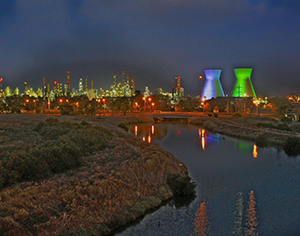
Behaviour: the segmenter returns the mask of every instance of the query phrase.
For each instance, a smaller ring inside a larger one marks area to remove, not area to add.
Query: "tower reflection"
[[[201,139],[201,146],[204,152],[205,149],[206,143],[205,137],[206,131],[203,129],[199,129],[198,131],[199,135],[199,139]]]
[[[159,140],[163,138],[167,133],[167,127],[163,126],[156,126],[152,124],[142,124],[138,125],[130,126],[128,127],[130,131],[130,132],[134,133],[135,136],[140,137],[141,137],[142,141],[150,143],[153,141],[153,136]]]
[[[254,143],[253,150],[253,158],[257,158],[258,156],[257,147]]]
[[[207,214],[207,209],[204,200],[204,202],[201,203],[199,208],[196,214],[195,225],[195,232],[197,236],[204,236],[209,235],[209,230]]]
[[[254,191],[250,191],[248,204],[249,204],[246,217],[246,224],[245,235],[255,236],[258,235],[258,222],[256,208],[256,203],[254,193]]]

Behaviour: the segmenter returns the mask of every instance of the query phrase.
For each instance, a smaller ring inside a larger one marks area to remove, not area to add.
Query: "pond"
[[[140,220],[116,233],[115,235],[220,235],[244,235],[254,233],[261,235],[300,235],[300,162],[298,157],[289,157],[282,151],[272,148],[258,149],[254,143],[236,139],[217,134],[213,134],[194,126],[159,124],[132,126],[129,132],[139,137],[146,142],[158,143],[163,149],[171,153],[186,165],[190,176],[197,184],[197,192],[194,198],[173,199],[155,211],[148,214]]]

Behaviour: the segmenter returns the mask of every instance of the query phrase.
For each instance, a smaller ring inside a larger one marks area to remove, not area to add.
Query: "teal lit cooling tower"
[[[212,98],[220,97],[224,97],[224,92],[221,85],[220,81],[219,77],[220,79],[221,70],[204,70],[204,71],[206,78],[206,79],[203,91],[201,98],[202,101],[204,97],[208,100]]]
[[[232,97],[252,97],[255,99],[256,99],[256,95],[252,84],[251,79],[252,68],[236,68],[238,69],[234,69],[235,74],[237,79],[236,82],[233,92]]]

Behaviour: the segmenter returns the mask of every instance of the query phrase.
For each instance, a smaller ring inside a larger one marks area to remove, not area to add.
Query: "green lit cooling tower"
[[[236,82],[233,92],[232,97],[252,97],[255,99],[257,98],[252,84],[251,79],[252,68],[236,68],[238,69],[234,69],[235,74],[237,79]]]

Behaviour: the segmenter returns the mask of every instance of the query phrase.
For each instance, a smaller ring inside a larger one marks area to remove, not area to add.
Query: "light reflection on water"
[[[161,124],[152,126],[148,124],[136,127],[130,127],[130,132],[146,142],[156,142],[167,151],[170,152],[187,166],[190,176],[197,184],[197,197],[182,207],[169,203],[152,213],[146,216],[137,224],[116,235],[243,235],[247,232],[251,235],[274,235],[296,235],[300,230],[298,225],[300,208],[299,201],[300,187],[300,167],[299,158],[289,158],[284,153],[273,148],[260,149],[254,143],[235,139],[217,134],[212,134],[203,129],[185,125],[171,125]]]

